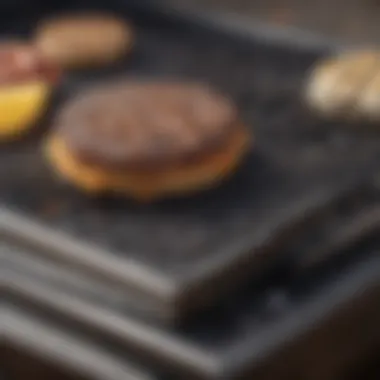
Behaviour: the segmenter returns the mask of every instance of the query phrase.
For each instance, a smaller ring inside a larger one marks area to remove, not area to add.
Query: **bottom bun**
[[[218,183],[230,175],[238,165],[248,150],[250,139],[249,133],[243,128],[239,128],[227,142],[225,146],[218,151],[205,155],[196,162],[180,164],[174,167],[163,167],[156,170],[120,169],[116,171],[104,168],[96,165],[85,163],[71,153],[62,138],[55,136],[49,139],[45,148],[47,157],[59,175],[80,189],[90,194],[113,193],[121,194],[143,202],[147,202],[175,195],[191,193],[209,188]]]

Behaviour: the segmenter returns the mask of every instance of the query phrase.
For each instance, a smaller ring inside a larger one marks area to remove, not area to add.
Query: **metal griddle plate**
[[[370,193],[357,194],[355,203],[350,199],[339,203],[331,209],[328,224],[325,219],[313,223],[313,227],[302,239],[298,239],[288,247],[288,251],[283,260],[279,260],[275,266],[261,276],[261,281],[266,281],[268,277],[273,279],[273,271],[278,274],[280,269],[291,268],[293,272],[300,274],[312,270],[345,254],[345,250],[379,234],[380,226],[380,196],[375,185]],[[13,242],[9,239],[5,239],[0,244],[0,265],[3,270],[15,271],[18,275],[31,277],[38,281],[48,284],[49,288],[69,293],[105,308],[121,313],[126,313],[150,322],[157,322],[157,316],[161,316],[158,310],[154,309],[152,305],[141,299],[137,299],[126,293],[123,288],[100,280],[75,268],[65,266],[45,257],[38,257],[27,245]],[[192,321],[186,320],[176,321],[178,326],[183,326]],[[208,308],[199,315],[206,314],[215,304],[210,304]],[[174,322],[160,318],[159,322],[163,323]]]
[[[29,312],[39,318],[44,318],[47,325],[53,324],[64,329],[70,327],[70,334],[78,334],[92,342],[95,349],[101,343],[102,349],[110,349],[116,358],[124,358],[126,353],[157,371],[175,373],[177,379],[189,374],[189,378],[216,379],[236,379],[241,375],[247,375],[246,379],[297,378],[335,379],[340,371],[374,350],[380,343],[380,331],[377,327],[380,316],[380,241],[378,236],[349,249],[345,249],[341,256],[311,270],[282,271],[263,281],[252,283],[201,318],[182,328],[161,328],[149,325],[132,317],[123,311],[112,309],[109,304],[99,305],[66,288],[54,286],[51,280],[37,276],[20,265],[8,260],[1,262],[1,274],[6,302]]]
[[[2,360],[2,366],[1,379],[13,380],[53,378],[57,380],[83,379],[94,380],[152,380],[156,378],[148,372],[139,368],[135,365],[130,364],[125,356],[121,358],[116,357],[107,348],[95,346],[92,342],[87,341],[76,334],[72,334],[48,321],[40,318],[26,309],[7,304],[2,309],[2,338],[0,349]]]
[[[176,13],[138,9],[134,6],[115,1],[120,7],[116,10],[134,21],[137,39],[134,54],[125,62],[108,70],[67,74],[60,93],[66,97],[94,81],[116,75],[193,78],[208,82],[232,96],[240,107],[243,118],[252,128],[256,137],[252,154],[232,180],[215,190],[195,197],[146,206],[136,205],[120,199],[90,200],[58,182],[45,163],[40,150],[40,136],[0,149],[0,233],[14,238],[34,248],[37,254],[44,254],[123,286],[125,291],[166,316],[177,317],[208,304],[234,283],[238,284],[249,273],[277,257],[284,240],[293,238],[305,220],[367,180],[379,163],[379,139],[375,136],[358,135],[319,122],[305,110],[300,101],[303,81],[310,66],[322,52],[302,50],[299,45],[279,44],[247,32],[234,35],[222,28],[206,27],[201,20],[188,19]],[[1,22],[2,35],[29,35],[38,20],[32,14]]]

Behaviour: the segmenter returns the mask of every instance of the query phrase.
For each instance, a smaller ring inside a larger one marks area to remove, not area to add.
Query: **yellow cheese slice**
[[[42,115],[46,109],[47,101],[50,94],[50,85],[41,81],[36,81],[25,84],[5,86],[0,88],[0,140],[16,137],[26,131],[34,125]]]

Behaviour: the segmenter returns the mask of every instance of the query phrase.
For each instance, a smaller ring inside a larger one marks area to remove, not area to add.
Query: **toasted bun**
[[[99,86],[83,93],[67,104],[57,116],[54,127],[67,143],[69,149],[82,160],[102,166],[136,169],[143,169],[171,165],[175,165],[194,160],[204,153],[208,153],[224,144],[239,123],[236,109],[230,100],[206,86],[194,83],[126,81]]]
[[[218,151],[204,156],[196,162],[184,164],[175,167],[161,168],[157,170],[135,171],[125,170],[112,170],[99,167],[82,162],[70,152],[63,139],[55,136],[47,142],[45,152],[48,159],[60,176],[80,189],[90,194],[117,193],[144,202],[148,202],[180,194],[188,194],[211,187],[231,175],[246,153],[251,139],[244,128],[239,128],[225,146]]]
[[[375,113],[373,109],[375,98],[379,96],[378,85],[372,82],[377,82],[377,77],[380,70],[380,52],[374,51],[355,51],[331,58],[325,61],[319,62],[314,69],[307,85],[306,96],[310,108],[316,111],[322,116],[345,119],[346,120],[359,120],[372,119]]]
[[[101,14],[82,14],[78,15],[65,17],[49,20],[41,24],[37,30],[35,38],[35,43],[37,47],[45,57],[64,68],[76,68],[89,67],[109,64],[117,60],[131,49],[133,38],[133,34],[131,28],[124,21],[120,20],[115,17]]]
[[[123,192],[137,198],[157,198],[173,193],[193,191],[197,188],[204,188],[226,176],[232,171],[249,148],[249,132],[238,119],[236,109],[228,99],[204,86],[196,84],[164,83],[154,82],[147,83],[125,82],[121,84],[102,87],[84,94],[75,99],[64,108],[57,118],[52,139],[48,145],[48,157],[60,174],[69,179],[80,187],[92,192],[114,191]]]

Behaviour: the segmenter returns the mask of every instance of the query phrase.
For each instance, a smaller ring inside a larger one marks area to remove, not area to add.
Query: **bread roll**
[[[206,86],[188,83],[142,82],[127,82],[102,86],[84,93],[65,107],[56,120],[54,131],[47,144],[46,150],[48,159],[59,174],[84,191],[91,193],[115,192],[140,200],[149,201],[173,195],[191,192],[212,186],[231,174],[249,148],[250,134],[238,117],[237,110],[229,100]]]
[[[365,121],[377,122],[379,110],[378,104],[379,92],[380,52],[374,51],[357,51],[348,53],[319,62],[314,69],[307,84],[306,95],[308,106],[320,115],[329,118],[351,121]]]
[[[72,69],[99,66],[110,64],[116,61],[130,50],[133,42],[133,37],[131,28],[124,21],[112,16],[100,14],[81,14],[49,20],[44,22],[38,27],[35,38],[35,44],[44,56],[64,68]]]

